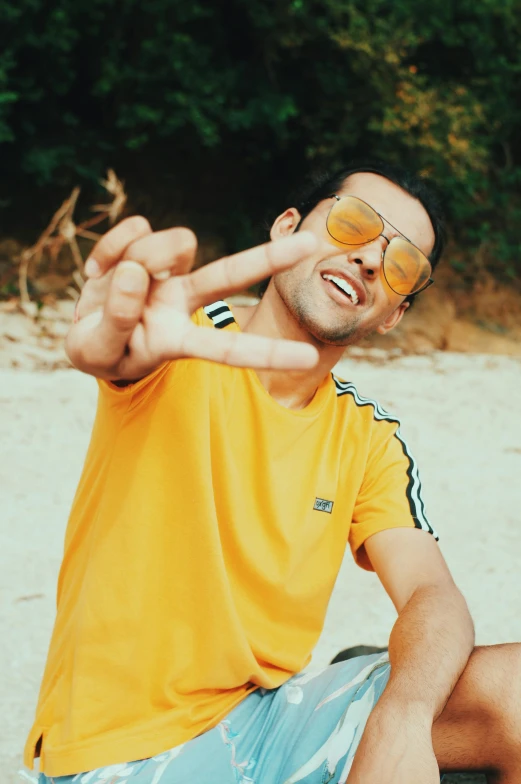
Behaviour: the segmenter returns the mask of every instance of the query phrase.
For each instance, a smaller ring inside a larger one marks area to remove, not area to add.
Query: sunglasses
[[[385,226],[382,216],[363,200],[351,195],[340,197],[334,194],[330,198],[336,199],[328,215],[326,222],[327,231],[332,239],[341,246],[359,246],[370,243],[382,235],[386,239],[384,232]],[[431,277],[432,265],[426,256],[408,240],[402,236],[391,238],[382,255],[382,270],[387,285],[396,293],[402,296],[409,296],[424,290],[434,283]]]

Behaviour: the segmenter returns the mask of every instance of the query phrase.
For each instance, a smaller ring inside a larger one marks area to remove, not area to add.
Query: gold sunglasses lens
[[[406,240],[396,237],[391,240],[384,254],[383,265],[384,276],[391,289],[402,296],[410,295],[421,289],[429,280],[432,270],[431,264],[425,255],[417,248]]]
[[[375,210],[363,201],[355,197],[346,196],[335,202],[327,218],[327,229],[329,234],[334,240],[342,245],[350,245],[355,246],[370,242],[377,238],[383,230],[383,222]]]

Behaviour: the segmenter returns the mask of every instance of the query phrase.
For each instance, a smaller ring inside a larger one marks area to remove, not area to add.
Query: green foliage
[[[373,155],[408,165],[433,180],[445,196],[455,239],[467,252],[467,267],[475,257],[511,279],[520,273],[521,171],[521,0],[329,0],[124,0],[0,0],[0,151],[5,174],[0,189],[0,207],[16,223],[25,212],[20,203],[30,187],[33,196],[77,184],[94,183],[110,164],[129,182],[134,203],[165,221],[170,208],[209,234],[218,234],[229,248],[255,239],[251,216],[273,203],[306,162],[312,167],[338,165],[355,156]]]

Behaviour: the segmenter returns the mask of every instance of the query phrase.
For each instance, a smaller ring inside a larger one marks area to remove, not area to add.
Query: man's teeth
[[[344,279],[330,274],[326,274],[322,276],[326,280],[332,281],[338,287],[346,294],[349,296],[353,303],[353,304],[357,305],[359,301],[358,295],[357,295],[355,289]]]

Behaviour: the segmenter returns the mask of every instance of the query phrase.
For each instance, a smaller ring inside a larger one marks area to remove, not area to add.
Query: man
[[[474,650],[473,626],[465,603],[449,573],[424,510],[418,471],[396,419],[331,372],[347,346],[374,330],[384,334],[399,323],[414,296],[428,286],[444,242],[441,218],[423,183],[382,165],[365,165],[340,172],[276,218],[269,243],[191,272],[196,240],[186,228],[153,233],[143,217],[125,220],[100,240],[85,268],[89,276],[66,345],[74,366],[99,378],[99,403],[92,439],[70,518],[58,588],[58,612],[34,726],[27,744],[26,763],[40,755],[41,783],[128,784],[344,782],[351,784],[434,784],[444,770],[487,770],[495,783],[512,784],[521,780],[520,648],[514,644]],[[319,673],[302,673],[320,633],[347,539],[360,566],[375,570],[399,613],[386,653],[338,663]],[[258,306],[230,308],[221,298],[272,275]]]

